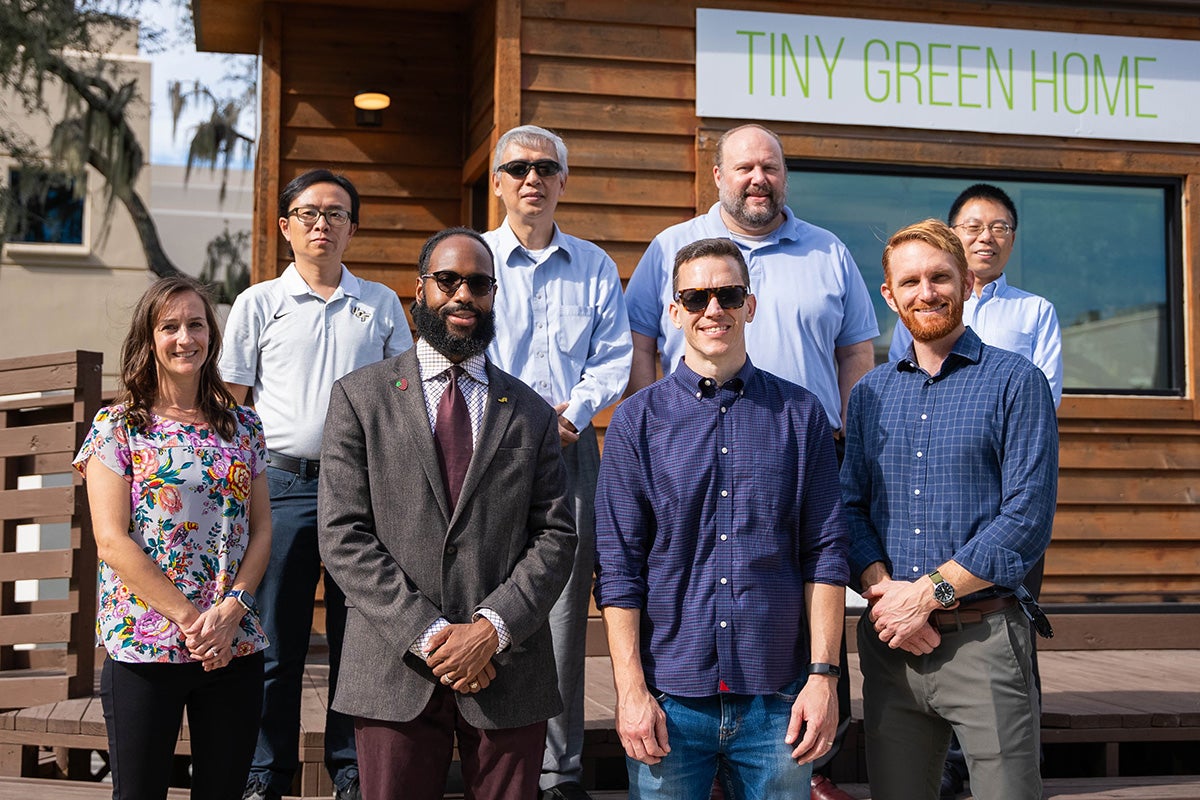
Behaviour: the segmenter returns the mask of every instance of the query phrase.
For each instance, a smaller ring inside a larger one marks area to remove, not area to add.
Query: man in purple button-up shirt
[[[597,598],[607,629],[617,694],[616,723],[627,757],[631,798],[706,796],[718,772],[731,797],[807,797],[812,761],[829,751],[837,724],[836,683],[847,571],[846,539],[831,430],[819,400],[807,390],[754,367],[747,355],[744,333],[756,310],[746,265],[737,246],[726,239],[705,239],[684,247],[676,256],[671,320],[687,339],[684,361],[673,374],[629,398],[618,409],[607,432],[597,496]]]

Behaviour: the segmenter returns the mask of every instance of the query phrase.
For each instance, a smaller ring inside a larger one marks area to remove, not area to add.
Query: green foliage
[[[247,288],[250,282],[250,266],[243,256],[250,248],[250,234],[246,231],[238,231],[232,235],[227,226],[223,232],[208,243],[204,265],[198,279],[208,286],[215,302],[231,304],[238,294]]]

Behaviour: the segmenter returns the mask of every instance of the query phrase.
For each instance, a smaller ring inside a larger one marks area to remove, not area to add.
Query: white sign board
[[[711,9],[697,9],[697,115],[702,116],[1126,140],[1200,143],[1200,125],[1193,116],[1200,99],[1200,42],[1091,35]]]

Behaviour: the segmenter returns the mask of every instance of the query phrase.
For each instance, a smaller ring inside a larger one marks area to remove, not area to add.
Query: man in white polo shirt
[[[317,493],[321,441],[331,387],[336,380],[358,368],[398,354],[412,346],[410,329],[396,293],[385,285],[358,279],[342,264],[342,256],[358,225],[359,196],[347,178],[319,168],[292,180],[280,194],[278,223],[293,252],[294,260],[279,278],[253,285],[237,298],[227,322],[220,365],[222,375],[240,402],[249,396],[263,421],[268,447],[273,533],[271,561],[257,594],[260,617],[271,643],[266,652],[263,712],[256,752],[244,797],[248,800],[274,800],[290,792],[298,760],[300,698],[320,562],[317,541]],[[353,719],[331,710],[326,717],[325,758],[339,800],[360,798]],[[336,688],[346,614],[343,591],[326,575],[324,592],[330,668],[329,691],[332,700]]]

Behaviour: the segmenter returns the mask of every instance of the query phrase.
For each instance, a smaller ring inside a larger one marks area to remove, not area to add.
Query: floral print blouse
[[[130,535],[201,613],[224,598],[232,586],[249,540],[248,505],[252,480],[266,468],[266,448],[261,422],[252,408],[236,407],[237,430],[233,442],[221,440],[215,430],[205,425],[192,426],[154,415],[148,431],[134,430],[125,424],[123,405],[100,409],[73,465],[84,475],[92,457],[130,482]],[[112,659],[123,662],[193,663],[181,629],[131,592],[111,567],[100,560],[97,631]],[[264,650],[268,642],[257,617],[247,612],[232,646],[237,657]]]

